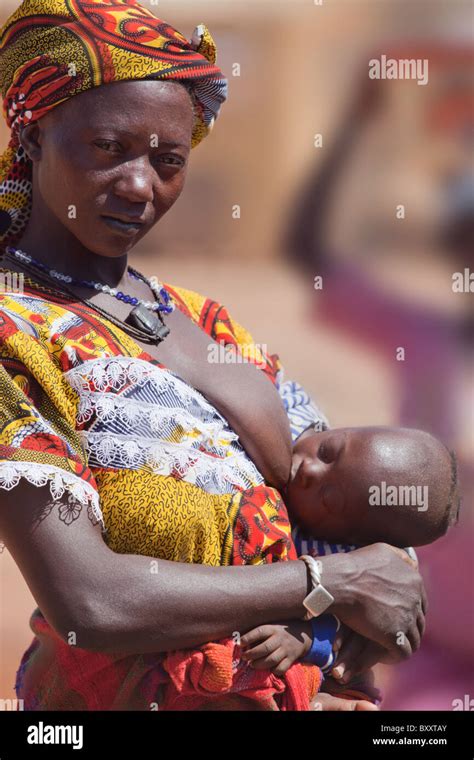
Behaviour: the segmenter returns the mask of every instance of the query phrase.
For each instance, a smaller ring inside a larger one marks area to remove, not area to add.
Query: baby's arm
[[[241,637],[242,658],[249,661],[252,667],[259,669],[270,669],[276,675],[283,675],[295,661],[300,660],[319,666],[323,671],[328,671],[334,663],[333,644],[340,625],[338,620],[334,615],[326,614],[308,621],[298,620],[280,624],[264,625],[252,630]]]
[[[324,684],[322,690],[332,695],[349,699],[367,701],[377,705],[380,701],[380,694],[373,684],[373,674],[369,669],[359,670],[356,656],[364,649],[370,648],[373,644],[344,626],[340,627],[337,618],[329,613],[307,621],[292,621],[288,623],[264,625],[250,631],[241,637],[242,659],[247,660],[252,668],[270,670],[277,676],[283,676],[295,661],[301,661],[319,666],[325,674]],[[383,653],[373,651],[371,662],[377,661]],[[338,663],[345,661],[345,670],[341,672],[338,667]],[[351,671],[359,672],[356,677]]]
[[[292,664],[306,655],[310,648],[313,640],[311,623],[308,621],[298,620],[279,624],[262,625],[246,633],[240,640],[240,645],[242,650],[241,659],[248,661],[251,667],[258,669],[268,669],[278,676],[283,676]]]

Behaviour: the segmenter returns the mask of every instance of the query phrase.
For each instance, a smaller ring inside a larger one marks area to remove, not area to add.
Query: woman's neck
[[[114,287],[120,286],[127,272],[128,258],[126,253],[117,257],[100,256],[85,248],[78,239],[74,236],[64,227],[56,228],[47,225],[45,233],[45,224],[38,224],[34,210],[24,234],[14,247],[23,251],[33,258],[38,260],[59,272],[80,280],[93,280]]]

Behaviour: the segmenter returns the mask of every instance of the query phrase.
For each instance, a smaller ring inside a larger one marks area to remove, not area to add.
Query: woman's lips
[[[106,223],[109,228],[124,235],[131,237],[138,233],[144,225],[140,223],[125,222],[112,217],[102,216],[103,221]]]

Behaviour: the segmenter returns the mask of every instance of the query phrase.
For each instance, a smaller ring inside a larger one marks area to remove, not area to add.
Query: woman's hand
[[[341,626],[341,630],[335,640],[333,649],[335,655],[334,666],[331,671],[331,675],[339,684],[346,684],[355,676],[367,671],[374,665],[380,662],[388,663],[394,661],[386,650],[378,644],[353,631],[345,626]]]
[[[342,622],[386,651],[386,658],[395,663],[408,658],[418,648],[425,628],[425,616],[427,604],[423,581],[415,564],[399,550],[384,543],[378,543],[341,555],[333,555],[320,559],[323,569],[322,582],[335,597],[335,604],[328,610],[338,616]]]
[[[350,699],[335,696],[331,694],[319,692],[310,704],[310,710],[315,711],[378,711],[380,708],[368,700]]]
[[[355,632],[346,626],[342,625],[335,639],[333,649],[335,656],[334,666],[330,674],[340,683],[346,684],[355,676],[365,672],[378,663],[392,664],[398,661],[385,648]],[[400,557],[412,567],[417,569],[418,565],[405,551],[395,547],[391,547]]]
[[[326,675],[321,685],[321,690],[314,698],[312,702],[312,709],[318,709],[326,711],[380,710],[378,706],[381,701],[381,694],[375,685],[374,676],[373,671],[369,671],[362,677],[360,677],[346,686],[342,685],[331,677]]]

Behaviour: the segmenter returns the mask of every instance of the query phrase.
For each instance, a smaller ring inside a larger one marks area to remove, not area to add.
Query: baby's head
[[[458,519],[459,501],[455,458],[441,442],[426,432],[401,428],[373,427],[369,428],[345,428],[312,433],[301,438],[294,446],[291,473],[285,494],[290,515],[303,528],[315,537],[329,541],[361,545],[382,541],[400,547],[428,544],[445,534],[449,526]]]

